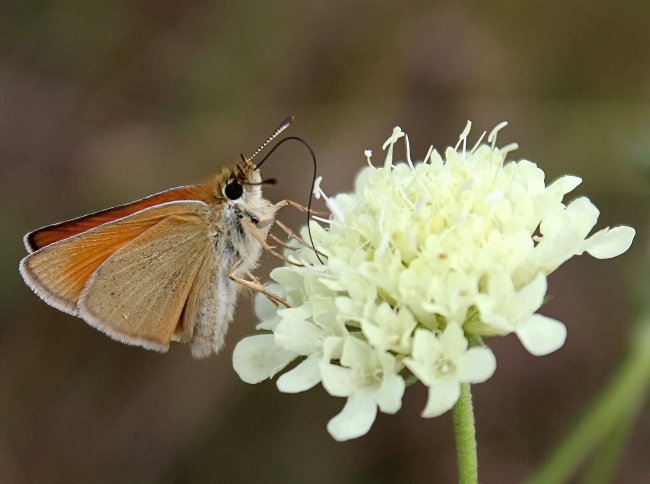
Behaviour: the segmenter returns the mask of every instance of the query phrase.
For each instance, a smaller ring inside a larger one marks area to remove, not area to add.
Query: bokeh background
[[[488,483],[524,482],[607,382],[624,356],[635,316],[635,283],[648,239],[650,145],[650,2],[379,2],[200,2],[6,1],[0,7],[0,482],[277,483],[388,483],[453,482],[457,479],[451,415],[425,421],[418,416],[427,398],[423,386],[410,387],[398,415],[380,415],[368,436],[338,444],[326,433],[326,423],[345,403],[317,388],[299,395],[280,394],[272,381],[249,387],[238,379],[230,364],[234,344],[255,329],[250,297],[242,298],[223,353],[206,361],[192,361],[188,348],[175,344],[166,356],[117,343],[80,321],[46,306],[22,282],[16,266],[23,255],[22,234],[38,227],[139,198],[170,187],[201,181],[241,153],[250,154],[287,114],[297,116],[290,133],[307,138],[316,152],[327,192],[351,190],[354,173],[364,164],[363,149],[373,149],[377,164],[382,160],[381,145],[397,124],[409,134],[414,158],[423,156],[431,143],[440,150],[455,143],[468,118],[475,124],[471,139],[505,119],[511,123],[500,135],[500,143],[519,142],[514,157],[531,159],[543,167],[550,181],[565,173],[581,175],[585,182],[573,193],[587,195],[602,210],[598,228],[626,223],[639,229],[632,250],[617,259],[598,262],[587,255],[570,261],[549,279],[552,299],[541,312],[566,322],[569,332],[566,345],[556,353],[539,359],[527,354],[513,336],[491,342],[500,366],[492,379],[474,388],[481,481]],[[273,202],[287,197],[306,204],[312,174],[309,156],[298,146],[286,146],[265,167],[265,176],[278,178],[279,184],[264,191]],[[642,411],[624,454],[615,482],[650,482],[650,417]],[[298,229],[305,219],[287,209],[282,219]],[[277,261],[265,256],[258,275],[265,277]]]

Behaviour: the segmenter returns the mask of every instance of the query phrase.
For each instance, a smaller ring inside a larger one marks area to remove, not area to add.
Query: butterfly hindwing
[[[117,340],[165,352],[177,328],[193,282],[205,258],[212,257],[208,207],[200,202],[175,202],[193,205],[192,210],[169,216],[112,254],[91,276],[85,285],[78,303],[79,315],[90,324]]]

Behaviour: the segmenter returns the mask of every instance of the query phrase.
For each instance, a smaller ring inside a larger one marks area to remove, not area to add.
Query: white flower
[[[494,372],[496,368],[496,360],[493,354],[489,349],[482,347],[469,348],[460,325],[452,323],[439,335],[424,329],[416,329],[414,338],[412,356],[404,359],[404,363],[429,389],[428,401],[422,413],[422,417],[433,417],[438,416],[452,408],[460,396],[461,390],[461,383],[480,383],[488,379]]]
[[[321,371],[323,378],[323,386],[331,395],[348,398],[343,410],[328,422],[328,430],[335,439],[341,441],[358,437],[367,433],[375,419],[378,407],[384,413],[394,414],[401,408],[401,400],[405,387],[405,381],[398,374],[402,367],[391,353],[378,351],[367,343],[353,336],[348,336],[344,342],[329,340],[326,345],[326,357],[321,364]],[[331,359],[338,354],[340,365],[332,364]]]
[[[364,335],[372,346],[382,351],[392,351],[396,353],[409,354],[411,347],[411,336],[417,325],[417,322],[409,310],[405,308],[401,308],[396,311],[386,302],[382,302],[377,308],[373,318],[361,320],[361,328]]]
[[[515,332],[526,349],[533,355],[544,355],[555,351],[563,345],[566,338],[566,328],[561,322],[539,314],[535,313],[542,304],[547,289],[546,278],[541,272],[528,284],[516,292],[513,283],[509,275],[503,272],[498,272],[491,275],[489,279],[486,292],[478,295],[476,299],[476,305],[480,313],[482,321],[506,333]]]
[[[590,236],[600,213],[587,198],[580,197],[567,204],[563,198],[580,184],[580,177],[564,176],[547,186],[543,170],[529,160],[505,161],[516,145],[496,146],[497,133],[506,123],[499,124],[487,138],[488,143],[468,147],[469,122],[455,147],[446,148],[443,157],[432,147],[421,163],[411,162],[407,136],[397,126],[385,144],[386,158],[381,167],[372,166],[370,150],[364,153],[368,164],[358,173],[353,192],[327,197],[318,178],[314,191],[315,197],[324,198],[333,215],[321,225],[312,221],[311,232],[322,263],[311,248],[295,244],[285,256],[302,265],[275,269],[270,277],[279,284],[273,290],[293,307],[279,309],[269,303],[258,302],[259,329],[270,333],[243,339],[233,354],[235,368],[245,381],[256,382],[274,375],[295,359],[302,360],[277,380],[278,389],[285,392],[305,391],[321,382],[328,393],[348,399],[343,411],[330,422],[327,429],[339,441],[367,433],[378,410],[392,414],[400,408],[405,383],[399,373],[407,366],[430,390],[424,417],[443,413],[456,402],[461,382],[476,383],[488,379],[495,369],[494,355],[480,343],[482,337],[515,333],[526,349],[536,356],[559,350],[566,338],[566,327],[560,322],[537,313],[547,292],[546,277],[572,256],[586,252],[600,259],[618,256],[629,248],[636,231],[629,227],[604,228]],[[395,145],[405,139],[407,163],[394,163]]]
[[[274,331],[274,343],[279,347],[292,352],[297,356],[306,356],[305,360],[279,378],[277,384],[278,390],[289,393],[296,393],[310,389],[321,381],[321,374],[319,365],[324,357],[324,345],[327,340],[331,345],[341,343],[345,337],[349,334],[344,324],[333,318],[318,318],[318,310],[314,311],[313,306],[319,302],[326,304],[328,303],[318,296],[314,296],[311,303],[298,308],[283,309],[277,312],[281,314],[281,320]],[[309,308],[313,311],[308,314],[301,314],[305,308]],[[306,320],[313,314],[315,316],[313,321]],[[337,357],[341,355],[334,355],[330,352],[327,357]]]

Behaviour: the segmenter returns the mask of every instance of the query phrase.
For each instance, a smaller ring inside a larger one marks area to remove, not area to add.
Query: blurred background
[[[317,154],[327,193],[351,190],[355,172],[364,165],[363,149],[373,149],[376,163],[383,161],[381,146],[396,124],[409,134],[413,158],[423,157],[431,143],[440,150],[455,143],[469,118],[475,124],[470,140],[506,119],[510,124],[499,136],[500,145],[517,141],[521,148],[510,156],[534,160],[546,171],[549,182],[566,172],[584,177],[573,196],[586,195],[602,210],[597,228],[625,223],[638,229],[631,251],[616,259],[597,261],[586,255],[564,265],[550,279],[551,300],[541,312],[567,323],[568,343],[556,353],[539,359],[528,354],[513,336],[491,341],[499,366],[492,380],[474,387],[481,482],[496,483],[524,482],[607,382],[625,355],[635,314],[634,282],[648,239],[650,152],[650,2],[317,2],[37,2],[0,2],[0,441],[0,482],[277,483],[384,483],[455,482],[456,468],[451,414],[425,421],[419,415],[427,396],[420,384],[408,389],[398,415],[380,415],[367,436],[339,444],[327,434],[326,423],[345,403],[317,388],[299,395],[280,394],[272,381],[253,386],[242,383],[232,369],[231,356],[235,343],[255,330],[250,297],[242,297],[222,354],[205,361],[193,361],[188,348],[175,343],[166,356],[117,343],[79,320],[48,307],[23,284],[16,266],[25,253],[21,236],[36,228],[209,177],[225,163],[251,153],[289,113],[297,118],[289,133],[307,138]],[[264,189],[268,199],[307,202],[312,167],[303,146],[285,146],[265,167],[264,177],[276,177],[280,184]],[[646,411],[635,424],[615,482],[649,482],[650,417]],[[281,218],[297,229],[305,218],[288,209]],[[263,279],[278,262],[265,256],[258,273]]]

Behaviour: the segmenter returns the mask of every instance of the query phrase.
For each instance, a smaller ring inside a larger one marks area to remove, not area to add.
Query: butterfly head
[[[244,204],[252,202],[252,199],[261,196],[261,188],[262,180],[260,172],[250,160],[243,160],[242,162],[227,168],[223,171],[219,188],[222,195],[227,202]]]
[[[217,206],[226,218],[245,217],[251,222],[255,224],[262,220],[271,219],[274,213],[271,203],[262,196],[262,184],[273,184],[273,180],[263,181],[260,172],[250,160],[244,160],[237,164],[224,168],[220,175],[216,177],[212,195],[217,199]]]

